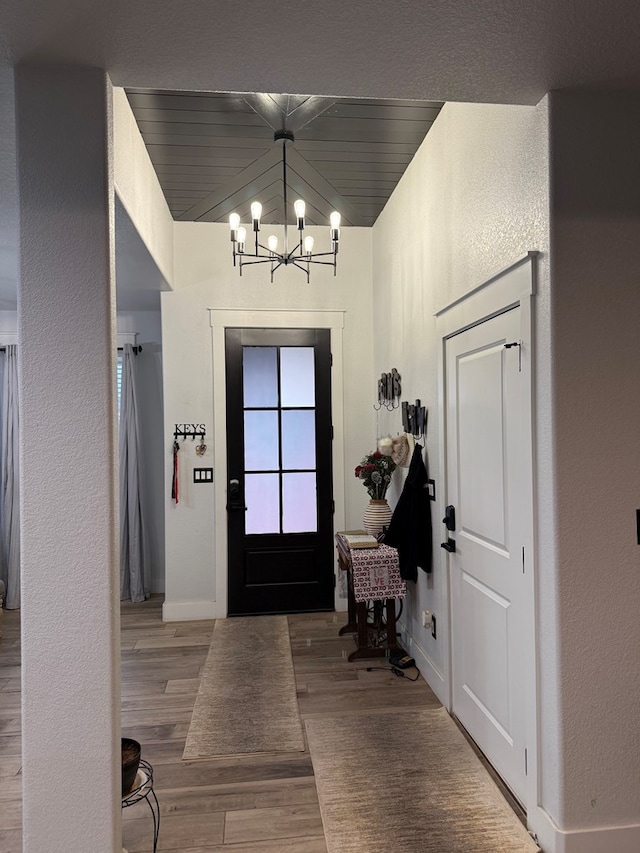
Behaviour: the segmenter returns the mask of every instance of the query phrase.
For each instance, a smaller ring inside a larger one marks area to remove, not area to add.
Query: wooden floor
[[[309,752],[185,762],[181,758],[203,663],[208,652],[213,622],[161,623],[161,598],[155,597],[143,604],[122,605],[122,732],[142,743],[144,756],[154,767],[155,787],[161,806],[160,851],[187,853],[327,853]],[[339,627],[346,621],[343,613],[292,615],[289,620],[300,710],[303,717],[356,713],[373,709],[392,712],[401,707],[436,707],[440,703],[422,679],[414,683],[380,671],[366,672],[367,666],[385,666],[381,659],[348,664],[346,657],[354,647],[353,637],[337,637]],[[19,618],[15,611],[4,614],[0,656],[0,853],[20,853],[20,691]],[[130,853],[151,852],[152,824],[148,807],[141,803],[123,811],[123,844]]]

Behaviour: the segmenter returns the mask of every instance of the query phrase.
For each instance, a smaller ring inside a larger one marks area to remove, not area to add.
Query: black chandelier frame
[[[239,267],[240,277],[244,266],[260,264],[270,264],[271,283],[275,273],[282,266],[293,266],[305,273],[307,277],[307,283],[310,283],[311,264],[331,266],[336,276],[337,270],[337,259],[340,227],[330,226],[331,252],[306,252],[304,248],[304,217],[297,216],[298,241],[290,251],[288,246],[287,199],[287,168],[286,145],[294,142],[294,134],[288,131],[277,131],[274,136],[274,142],[282,142],[283,196],[285,216],[283,225],[284,233],[284,250],[280,253],[259,242],[260,218],[252,218],[252,229],[254,233],[254,253],[249,255],[246,251],[246,244],[238,239],[238,229],[231,228],[231,239],[233,247],[233,259],[234,267]],[[322,258],[331,258],[331,260],[319,260]]]

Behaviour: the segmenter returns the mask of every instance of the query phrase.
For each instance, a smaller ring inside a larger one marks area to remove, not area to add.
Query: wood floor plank
[[[224,843],[249,842],[300,836],[313,836],[322,833],[322,821],[318,803],[286,806],[276,808],[229,811],[226,816],[224,836]]]
[[[214,622],[162,623],[162,597],[155,596],[142,604],[121,603],[122,670],[122,735],[140,741],[144,758],[153,765],[154,785],[162,811],[159,850],[163,853],[327,853],[309,751],[277,755],[248,755],[201,761],[181,760],[201,674],[208,652]],[[360,661],[349,664],[345,657],[355,648],[352,636],[338,637],[339,627],[347,622],[344,613],[295,614],[288,617],[301,714],[308,717],[330,714],[361,714],[375,706],[395,715],[416,706],[428,707],[437,702],[425,682],[405,683],[386,673],[366,672],[366,667],[383,661]],[[19,612],[5,614],[0,655],[0,853],[16,853],[21,849],[20,814],[21,783]],[[123,846],[131,853],[148,853],[152,847],[152,818],[146,803],[123,810]]]
[[[324,835],[312,837],[280,839],[245,843],[217,845],[187,849],[180,847],[165,853],[328,853]]]
[[[224,835],[224,812],[210,812],[202,814],[189,814],[187,821],[180,816],[166,816],[161,819],[161,831],[158,842],[158,851],[175,850],[183,850],[187,847],[204,846],[208,844],[222,844]],[[144,803],[131,807],[140,811],[142,815],[139,819],[123,821],[123,844],[129,853],[147,853],[151,849],[152,829],[152,818]]]
[[[210,636],[207,634],[196,634],[188,636],[159,637],[140,639],[135,642],[135,650],[142,649],[183,648],[198,646],[203,646],[208,649],[210,645]]]
[[[21,830],[15,829],[14,830],[8,829],[0,829],[0,853],[18,853],[22,848],[22,834]]]

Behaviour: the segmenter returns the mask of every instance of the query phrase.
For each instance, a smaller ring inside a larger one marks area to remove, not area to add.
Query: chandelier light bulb
[[[270,235],[268,238],[268,246],[269,250],[275,254],[277,252],[278,244],[278,237],[275,235]]]
[[[240,226],[237,231],[238,251],[241,254],[244,250],[244,245],[246,241],[246,227]]]
[[[240,216],[236,213],[232,213],[229,218],[230,229],[233,233],[233,231],[237,231],[240,225]]]
[[[334,251],[337,251],[337,246],[339,238],[339,229],[341,220],[341,216],[339,212],[333,211],[330,216],[330,236],[331,240],[334,245]]]
[[[261,203],[256,201],[251,204],[251,213],[254,231],[258,231],[262,212],[262,207]]]
[[[304,226],[305,208],[306,208],[304,200],[297,199],[294,204],[294,208],[297,219],[297,224],[298,230],[303,230]]]
[[[308,255],[312,254],[314,243],[314,238],[311,236],[306,236],[304,240],[304,252]]]

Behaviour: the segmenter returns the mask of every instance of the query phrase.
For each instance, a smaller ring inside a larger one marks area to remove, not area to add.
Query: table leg
[[[380,657],[384,657],[386,653],[385,646],[369,646],[369,629],[367,620],[368,614],[367,602],[359,602],[356,604],[357,612],[357,649],[348,656],[348,661],[351,662],[355,660]]]
[[[386,610],[387,618],[386,622],[387,626],[387,646],[391,652],[397,652],[399,648],[397,641],[397,634],[395,608],[395,598],[388,598],[386,601]]]
[[[339,631],[339,636],[349,633],[355,633],[358,631],[357,612],[355,597],[353,589],[352,577],[348,562],[345,564],[342,555],[339,555],[339,563],[341,570],[346,570],[348,581],[347,585],[348,589],[348,624],[342,627]]]

